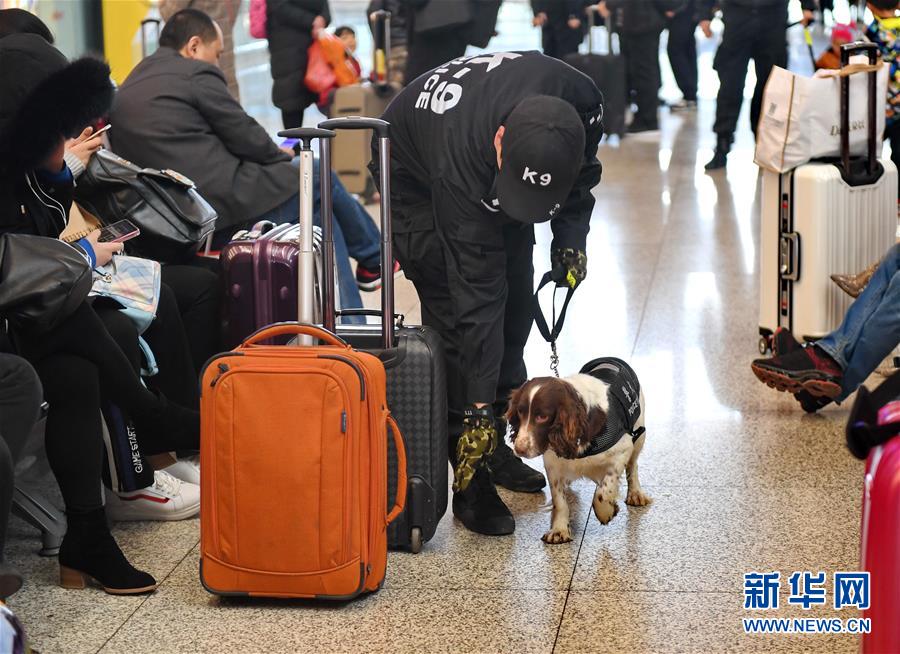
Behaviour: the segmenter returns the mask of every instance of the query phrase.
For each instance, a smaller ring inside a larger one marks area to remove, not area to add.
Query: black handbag
[[[175,171],[142,168],[106,149],[101,149],[92,156],[75,189],[75,200],[107,226],[127,218],[140,229],[141,235],[128,242],[127,249],[130,253],[164,263],[177,263],[188,259],[196,253],[205,239],[214,231],[217,213],[200,194],[191,180]]]
[[[92,286],[92,271],[84,255],[75,247],[55,239],[36,236],[6,233],[0,236],[0,315],[17,328],[38,331],[47,331],[58,325],[85,301]]]

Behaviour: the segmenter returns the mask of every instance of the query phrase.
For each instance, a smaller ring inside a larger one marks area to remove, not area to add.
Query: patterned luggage
[[[336,315],[375,315],[381,317],[381,325],[339,325],[336,333],[356,348],[371,352],[380,358],[386,367],[388,404],[404,435],[408,457],[408,484],[406,508],[389,528],[388,547],[418,552],[424,543],[432,538],[448,503],[448,421],[446,375],[442,344],[438,335],[427,327],[403,325],[402,317],[394,316],[394,287],[392,274],[384,275],[381,293],[382,311],[354,310],[335,312],[333,287],[326,272],[324,318],[326,329],[333,329]],[[336,130],[374,130],[379,140],[380,156],[386,160],[389,156],[388,124],[380,119],[343,118],[325,121],[319,127]],[[393,258],[391,238],[389,165],[381,165],[382,270],[392,270]],[[331,199],[327,173],[331,164],[330,142],[324,138],[321,142],[322,216],[330,215]],[[333,269],[328,259],[333,255],[331,224],[323,220],[325,271]],[[393,485],[400,471],[396,453],[391,451],[389,459],[389,492],[393,494]]]

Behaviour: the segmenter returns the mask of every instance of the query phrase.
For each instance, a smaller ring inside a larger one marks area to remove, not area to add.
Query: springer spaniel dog
[[[585,476],[598,484],[593,499],[594,514],[602,524],[607,524],[618,512],[617,498],[622,471],[626,472],[628,488],[626,503],[635,506],[646,506],[652,501],[642,490],[639,482],[637,460],[645,441],[644,417],[645,411],[644,397],[633,369],[620,359],[600,358],[585,365],[580,373],[561,379],[546,377],[531,379],[512,394],[506,415],[516,454],[524,458],[532,458],[542,454],[551,490],[552,508],[550,530],[541,537],[546,544],[557,544],[571,541],[568,504],[565,497],[565,487],[574,480]]]

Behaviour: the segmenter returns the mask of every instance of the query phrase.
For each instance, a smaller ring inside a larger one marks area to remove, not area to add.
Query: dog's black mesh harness
[[[634,428],[641,415],[640,394],[640,385],[634,370],[622,360],[610,356],[593,360],[583,366],[579,373],[590,375],[608,384],[608,415],[604,429],[593,437],[589,446],[578,458],[583,458],[601,453],[609,449],[618,442],[625,433],[631,433],[633,442],[637,440],[645,431],[644,427]]]

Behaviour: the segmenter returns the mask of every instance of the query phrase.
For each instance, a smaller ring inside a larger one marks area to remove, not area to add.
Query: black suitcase
[[[575,53],[565,57],[564,61],[592,79],[603,94],[603,116],[604,132],[609,135],[615,134],[622,138],[626,131],[626,112],[629,107],[625,58],[613,52],[612,33],[607,26],[608,42],[608,54],[593,54],[593,28],[589,26],[588,33],[588,54]]]
[[[383,274],[381,294],[382,311],[362,310],[342,310],[338,315],[375,315],[381,317],[381,325],[337,325],[335,330],[334,284],[326,277],[324,284],[323,322],[326,329],[334,331],[354,347],[375,354],[384,362],[387,375],[387,396],[389,408],[400,427],[406,445],[408,486],[405,511],[388,527],[388,546],[393,549],[406,549],[416,553],[434,535],[439,521],[446,511],[448,499],[448,420],[446,374],[442,343],[437,333],[427,327],[402,325],[402,317],[394,316],[394,286],[393,274]],[[327,120],[319,125],[324,129],[373,129],[378,136],[382,160],[381,173],[382,271],[393,271],[391,232],[388,123],[378,119],[352,117]],[[320,139],[322,216],[331,215],[330,184],[326,173],[331,167],[330,139]],[[331,221],[323,220],[324,271],[327,276],[332,274],[333,238]],[[397,474],[397,460],[393,445],[389,443],[388,506],[392,506]]]

